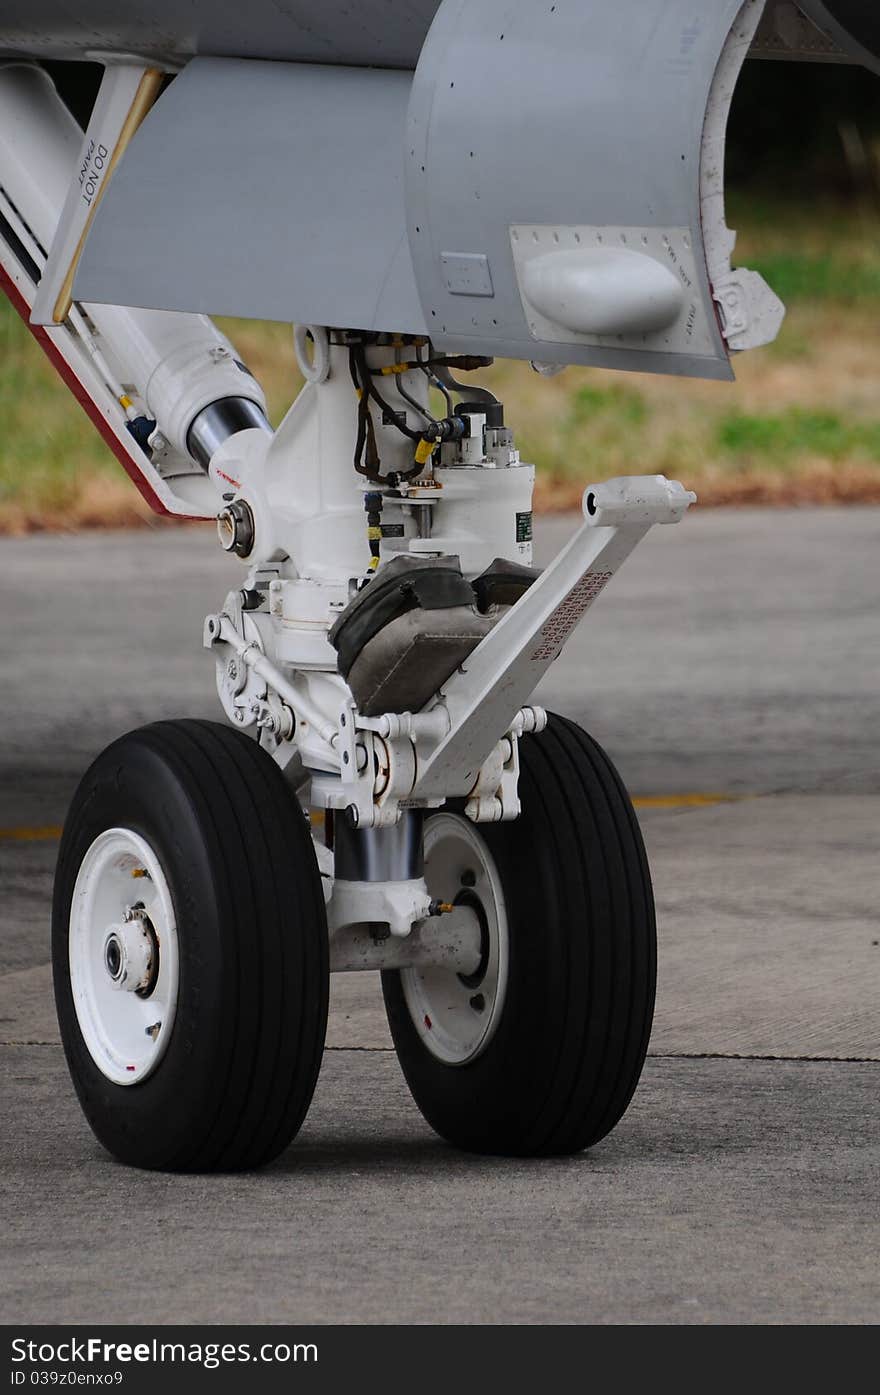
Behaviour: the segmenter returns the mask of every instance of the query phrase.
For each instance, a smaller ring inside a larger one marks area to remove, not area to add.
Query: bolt
[[[235,722],[242,723],[244,720],[244,711],[240,708],[235,708],[233,713]]]
[[[227,673],[230,679],[234,681],[238,676],[238,667],[237,663],[234,659],[230,659],[227,666]]]

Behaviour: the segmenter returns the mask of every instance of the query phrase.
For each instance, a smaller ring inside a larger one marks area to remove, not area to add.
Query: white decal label
[[[109,151],[107,146],[100,142],[90,139],[80,167],[79,180],[82,191],[82,197],[85,204],[91,206],[109,161]]]

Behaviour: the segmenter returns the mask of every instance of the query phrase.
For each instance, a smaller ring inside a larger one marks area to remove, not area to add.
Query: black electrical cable
[[[405,388],[402,381],[403,374],[398,374],[396,384],[398,392],[403,400],[411,406],[430,424],[434,424],[436,419],[427,408],[422,406]],[[417,366],[421,367],[420,362]]]
[[[351,346],[349,352],[349,366],[351,378],[358,397],[358,427],[353,461],[355,470],[373,482],[380,483],[383,479],[378,472],[380,464],[373,425],[369,410],[369,395],[362,387],[359,379],[354,346]],[[365,448],[367,453],[366,463],[363,459]]]
[[[369,409],[370,391],[362,386],[362,376],[369,383],[369,373],[361,346],[351,345],[349,353],[349,366],[353,384],[358,395],[358,428],[353,461],[355,470],[374,484],[383,485],[395,482],[391,476],[383,476],[381,472],[381,461],[376,440],[374,425]]]
[[[357,434],[353,461],[355,470],[361,474],[367,474],[367,470],[362,461],[363,453],[366,440],[366,424],[368,417],[368,408],[366,396],[358,389],[359,398],[358,403],[357,426]]]
[[[414,442],[419,442],[422,438],[422,432],[411,428],[401,421],[399,414],[395,412],[380,394],[367,364],[365,351],[362,345],[355,345],[355,356],[361,381],[363,388],[387,416],[390,424],[394,425],[398,431]]]
[[[433,419],[424,432],[411,429],[390,406],[377,389],[366,360],[365,346],[361,343],[351,345],[349,361],[352,380],[360,395],[358,436],[355,453],[355,468],[373,483],[394,486],[400,482],[410,480],[422,472],[424,465],[417,461],[406,471],[389,472],[386,476],[381,473],[381,465],[369,403],[370,397],[380,407],[388,423],[409,439],[417,443],[423,439],[423,434],[430,434],[434,426]],[[366,463],[361,462],[365,447],[367,455]]]

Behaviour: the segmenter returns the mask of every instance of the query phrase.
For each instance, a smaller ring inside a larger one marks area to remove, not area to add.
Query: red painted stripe
[[[44,328],[30,322],[30,309],[24,297],[4,267],[0,263],[0,286],[51,363],[115,455],[145,500],[157,514],[172,516],[114,432],[112,428],[71,367],[52,341]]]

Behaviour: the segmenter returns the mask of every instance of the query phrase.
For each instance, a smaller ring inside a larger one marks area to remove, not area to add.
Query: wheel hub
[[[115,989],[146,996],[152,991],[158,978],[159,950],[156,934],[147,916],[140,910],[132,910],[122,923],[108,926],[104,944],[104,965]]]
[[[85,852],[71,900],[69,951],[71,985],[79,1029],[92,1059],[106,1077],[117,1085],[135,1085],[146,1079],[157,1066],[169,1044],[176,1012],[179,970],[176,921],[169,887],[156,852],[141,835],[121,827],[102,832]],[[133,904],[132,892],[136,883],[138,900]]]
[[[508,957],[507,917],[500,877],[481,833],[469,819],[445,811],[427,820],[424,837],[425,877],[429,891],[435,899],[469,907],[478,917],[481,934],[481,961],[473,974],[464,975],[438,967],[417,967],[401,971],[401,986],[416,1030],[429,1051],[446,1065],[464,1065],[485,1051],[498,1026],[506,994]]]

